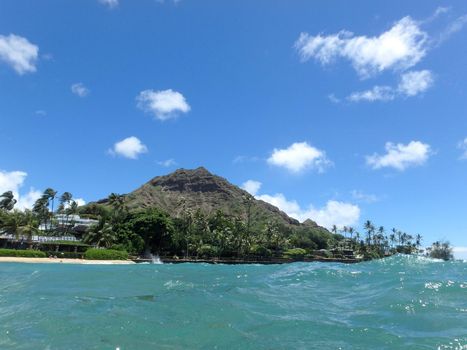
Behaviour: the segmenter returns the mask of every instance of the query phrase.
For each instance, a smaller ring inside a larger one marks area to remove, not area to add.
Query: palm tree
[[[402,232],[399,230],[397,230],[396,235],[397,233],[398,241],[398,245],[403,245],[403,243]]]
[[[379,234],[384,236],[385,230],[383,226],[381,226],[378,228],[378,232]]]
[[[357,232],[355,234],[355,241],[358,243],[360,240],[360,234],[361,233]]]
[[[14,207],[14,205],[18,202],[16,201],[18,200],[14,199],[14,195],[12,191],[7,191],[0,195],[0,210],[11,211]]]
[[[95,244],[97,248],[98,247],[110,248],[115,241],[116,237],[111,224],[101,219],[98,224],[92,226],[89,230],[84,239],[85,243]]]
[[[391,247],[393,248],[396,240],[396,237],[394,233],[391,233],[389,237],[389,239],[391,243]]]
[[[346,238],[346,235],[348,231],[348,227],[347,226],[343,226],[342,232],[344,233],[344,237]]]
[[[23,218],[23,214],[19,211],[16,210],[11,213],[10,213],[5,217],[3,222],[2,225],[2,229],[5,233],[9,234],[14,235],[17,240],[19,239],[20,232],[20,228],[22,224]]]
[[[351,245],[353,245],[353,239],[354,229],[353,227],[350,227],[349,226],[348,231],[350,235]],[[352,249],[352,246],[351,247]]]
[[[36,215],[40,222],[43,222],[44,224],[45,229],[47,230],[47,225],[49,214],[49,212],[47,206],[48,202],[46,197],[43,196],[36,200],[36,201],[33,206],[32,212]]]
[[[23,235],[27,236],[28,243],[29,242],[31,242],[34,234],[38,234],[39,233],[39,229],[37,228],[37,224],[34,219],[35,218],[31,215],[26,215],[25,220],[25,221],[19,228],[19,232]]]
[[[125,197],[122,195],[115,193],[111,193],[108,198],[108,201],[110,205],[114,208],[114,210],[119,212],[123,210],[125,206]]]
[[[382,241],[384,241],[384,236],[385,230],[383,226],[380,226],[378,229],[378,234],[376,236],[377,241],[376,244],[381,246],[382,245]]]
[[[333,225],[331,231],[332,233],[337,234],[338,229],[336,225]]]
[[[47,223],[49,223],[48,232],[52,231],[52,219],[54,211],[54,203],[57,193],[58,192],[51,188],[47,188],[43,193],[42,197],[40,198],[42,201],[45,208],[42,213],[46,220],[45,224],[47,228]]]
[[[364,225],[364,227],[367,232],[367,244],[370,245],[372,240],[372,235],[374,232],[375,228],[373,224],[372,224],[370,220],[367,220]]]
[[[58,210],[57,208],[57,212],[65,216],[65,222],[63,222],[63,217],[62,220],[62,227],[63,227],[65,231],[65,236],[68,232],[69,228],[69,222],[70,210],[69,210],[72,204],[77,202],[72,201],[72,194],[69,192],[65,192],[60,196],[59,200],[60,204]]]
[[[420,234],[417,234],[415,238],[416,240],[415,244],[417,249],[419,249],[421,245],[422,237]]]
[[[50,205],[52,214],[54,211],[54,203],[57,193],[58,192],[51,188],[47,188],[44,192],[43,195],[46,199],[47,197],[48,204]]]

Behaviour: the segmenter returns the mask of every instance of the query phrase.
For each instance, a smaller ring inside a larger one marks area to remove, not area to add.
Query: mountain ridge
[[[304,226],[311,227],[319,227],[316,223],[309,219],[302,223],[295,219],[290,217],[284,212],[271,204],[258,199],[239,187],[229,182],[226,178],[213,174],[203,167],[192,169],[180,168],[169,174],[156,176],[135,190],[124,195],[126,204],[130,210],[144,209],[153,207],[157,207],[167,212],[172,216],[177,217],[181,216],[184,210],[200,210],[209,215],[220,209],[226,214],[232,216],[239,216],[245,219],[250,218],[252,224],[274,221],[287,226],[298,227]],[[97,202],[101,204],[106,204],[108,200],[104,199]]]

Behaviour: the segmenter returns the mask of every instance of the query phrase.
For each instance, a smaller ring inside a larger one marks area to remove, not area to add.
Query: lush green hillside
[[[130,210],[151,208],[156,207],[165,211],[174,217],[181,217],[186,210],[195,211],[199,209],[204,213],[208,215],[212,214],[219,210],[229,216],[241,217],[246,223],[249,219],[252,227],[269,222],[276,222],[284,225],[298,227],[302,225],[296,220],[291,218],[274,206],[263,201],[254,199],[250,194],[221,177],[214,175],[204,168],[200,167],[193,170],[180,169],[168,175],[156,177],[151,180],[136,190],[124,196],[126,205]],[[316,226],[314,222],[307,220],[307,227]],[[98,203],[108,203],[106,198]]]

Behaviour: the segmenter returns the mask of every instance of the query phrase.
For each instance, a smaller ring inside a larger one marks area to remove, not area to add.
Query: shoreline
[[[128,260],[93,260],[75,259],[53,258],[36,258],[14,257],[0,257],[0,263],[4,262],[9,263],[37,263],[66,264],[70,264],[93,265],[122,265],[135,264],[135,262]]]
[[[193,263],[222,264],[232,265],[245,264],[258,264],[262,265],[279,264],[287,264],[297,262],[328,262],[352,264],[361,262],[364,260],[356,259],[343,259],[321,258],[296,260],[284,259],[279,258],[264,260],[258,260],[224,259],[181,259],[165,258],[160,258],[161,263],[168,264]],[[112,260],[92,260],[78,259],[56,258],[40,258],[18,257],[0,257],[0,263],[15,263],[64,264],[97,265],[125,265],[145,263],[152,263],[151,259]]]
[[[248,264],[258,264],[262,265],[281,264],[286,264],[300,262],[318,262],[339,263],[352,264],[362,262],[362,259],[324,258],[320,257],[297,259],[275,258],[265,259],[258,259],[214,258],[206,259],[198,258],[200,259],[190,258],[178,258],[178,259],[166,257],[161,257],[159,258],[162,263],[174,264],[189,263],[221,264],[233,265]],[[136,263],[144,263],[151,262],[151,259],[132,259]]]

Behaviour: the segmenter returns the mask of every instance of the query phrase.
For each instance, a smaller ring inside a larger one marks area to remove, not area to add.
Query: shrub
[[[125,251],[120,251],[109,249],[104,249],[90,248],[85,252],[84,257],[85,259],[90,260],[127,260],[128,258],[128,253]]]
[[[367,260],[372,260],[379,259],[383,257],[379,252],[374,250],[369,250],[371,251],[365,251],[363,254],[364,260],[369,261]]]
[[[452,249],[449,242],[442,242],[436,241],[438,242],[433,243],[431,247],[427,249],[427,255],[432,258],[438,259],[442,259],[446,261],[451,260],[455,257],[453,257]]]
[[[284,252],[284,256],[285,258],[298,259],[303,259],[307,253],[305,249],[299,248],[291,248],[293,249],[289,249]]]
[[[313,255],[320,257],[328,258],[332,258],[332,256],[333,256],[331,252],[327,250],[315,250],[314,252],[313,250]]]
[[[271,250],[263,246],[254,244],[250,249],[250,252],[252,255],[264,257],[270,257],[272,254]]]
[[[397,253],[406,254],[411,254],[413,251],[413,247],[409,246],[397,246],[396,249]]]
[[[39,258],[46,258],[47,256],[44,252],[36,250],[25,250],[5,249],[0,249],[0,256],[3,257],[18,257]]]
[[[218,247],[209,245],[202,245],[198,250],[198,254],[202,257],[214,257],[218,255],[218,251],[219,251]]]

